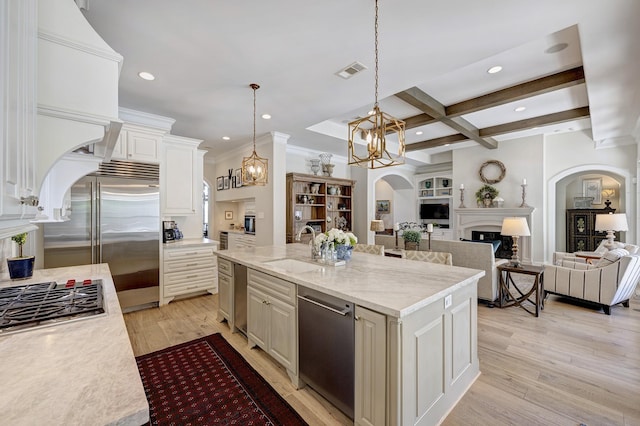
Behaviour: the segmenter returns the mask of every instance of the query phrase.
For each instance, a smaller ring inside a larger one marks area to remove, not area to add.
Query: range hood
[[[119,118],[118,105],[118,82],[123,58],[106,44],[85,19],[74,0],[38,0],[37,110],[36,155],[36,182],[39,189],[39,213],[35,221],[62,220],[66,208],[65,195],[75,181],[86,174],[96,170],[101,162],[110,160],[123,123]]]

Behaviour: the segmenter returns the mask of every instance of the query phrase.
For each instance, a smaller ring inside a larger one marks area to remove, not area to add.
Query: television
[[[420,204],[420,219],[449,219],[449,204],[445,203],[446,204]]]

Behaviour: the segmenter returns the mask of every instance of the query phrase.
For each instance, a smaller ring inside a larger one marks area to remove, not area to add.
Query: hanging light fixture
[[[373,169],[404,164],[405,150],[405,122],[395,118],[381,111],[378,104],[378,16],[378,0],[375,0],[375,101],[373,109],[367,116],[349,123],[348,148],[348,164],[366,167]],[[387,148],[387,135],[396,135],[398,140],[398,155],[392,155]],[[354,142],[359,139],[366,139],[366,151],[359,153],[356,148],[359,144]]]
[[[242,166],[243,185],[266,185],[268,182],[268,159],[258,156],[256,152],[256,90],[261,87],[257,84],[253,83],[249,85],[253,90],[253,151],[250,157],[243,157]]]

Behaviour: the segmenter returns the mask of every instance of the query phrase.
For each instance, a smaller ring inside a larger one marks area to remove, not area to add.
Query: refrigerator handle
[[[89,200],[90,208],[90,213],[89,217],[90,219],[89,234],[89,238],[91,254],[91,263],[94,264],[96,263],[95,259],[96,255],[95,255],[94,232],[94,221],[95,215],[94,208],[95,208],[94,204],[94,200],[93,193],[94,195],[93,181],[90,181],[89,184],[90,202]]]
[[[102,241],[101,234],[102,236],[101,227],[101,185],[100,181],[97,182],[96,201],[97,211],[96,218],[97,228],[96,226],[97,248],[97,263],[102,263]]]

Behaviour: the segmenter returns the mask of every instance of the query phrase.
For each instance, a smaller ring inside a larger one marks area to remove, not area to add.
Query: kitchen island
[[[484,275],[484,271],[353,252],[352,260],[343,266],[330,266],[311,261],[309,246],[300,244],[218,251],[219,260],[245,265],[248,269],[248,340],[250,345],[258,345],[284,366],[294,384],[299,385],[298,353],[297,302],[296,296],[299,286],[318,291],[355,304],[355,424],[430,425],[440,423],[479,375],[479,365],[477,354],[477,281]],[[220,308],[230,309],[234,303],[225,303],[221,291]]]
[[[103,280],[105,313],[89,317],[65,321],[39,328],[33,328],[6,335],[0,335],[0,381],[2,388],[0,395],[0,423],[10,425],[32,425],[36,424],[57,425],[140,425],[149,421],[149,408],[109,269],[107,264],[90,265],[58,268],[34,271],[34,276],[30,280],[11,281],[6,277],[0,277],[0,287],[7,287],[53,281],[65,284],[69,278],[81,281],[86,279]]]

